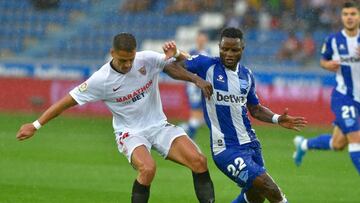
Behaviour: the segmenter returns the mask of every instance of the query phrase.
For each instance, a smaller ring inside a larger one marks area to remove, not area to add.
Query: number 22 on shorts
[[[245,162],[244,161],[241,157],[237,157],[234,161],[234,164],[229,164],[227,167],[228,172],[230,172],[233,177],[238,178],[245,182],[247,181],[248,177],[248,170],[243,170],[246,166]]]

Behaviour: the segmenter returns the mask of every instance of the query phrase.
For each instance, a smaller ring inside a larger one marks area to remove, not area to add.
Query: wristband
[[[32,123],[33,125],[37,130],[41,128],[42,126],[38,120],[37,120]]]
[[[279,114],[274,114],[272,117],[272,123],[277,124],[278,124],[278,120],[280,116]]]
[[[180,56],[181,52],[179,49],[177,49],[175,54],[176,55],[172,56],[176,58]]]

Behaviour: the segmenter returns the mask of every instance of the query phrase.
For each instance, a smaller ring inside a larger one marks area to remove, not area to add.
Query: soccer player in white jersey
[[[155,149],[165,158],[185,166],[192,170],[195,190],[199,202],[204,203],[214,202],[214,194],[213,185],[208,171],[206,158],[186,134],[183,129],[167,122],[167,119],[163,112],[159,91],[158,83],[159,73],[163,71],[175,79],[181,79],[194,83],[209,97],[212,93],[211,84],[197,76],[182,69],[177,69],[168,64],[174,59],[164,60],[173,56],[177,58],[185,57],[184,53],[178,51],[174,42],[165,43],[163,49],[166,54],[161,54],[151,51],[136,52],[136,39],[130,33],[121,33],[114,37],[111,53],[113,59],[104,65],[87,80],[49,108],[33,123],[23,124],[17,134],[17,139],[22,140],[32,137],[38,129],[70,107],[96,101],[103,101],[113,115],[113,126],[119,151],[125,155],[134,168],[138,171],[138,175],[133,185],[131,203],[143,203],[148,202],[151,183],[154,177],[156,169],[155,162],[150,153],[151,148]]]
[[[360,86],[360,34],[359,30],[360,20],[360,16],[359,5],[351,0],[343,4],[341,15],[342,22],[344,27],[341,31],[331,35],[326,39],[322,49],[322,58],[320,62],[321,67],[332,72],[336,72],[336,86],[333,90],[331,98],[331,109],[335,116],[333,134],[323,134],[312,138],[306,139],[302,136],[295,137],[294,141],[296,148],[294,158],[296,165],[300,166],[303,158],[307,150],[334,150],[336,151],[344,149],[347,145],[351,159],[355,167],[360,174]]]
[[[205,79],[213,85],[214,93],[209,100],[203,97],[203,110],[206,123],[210,130],[211,135],[210,140],[213,159],[217,167],[227,176],[241,187],[243,188],[241,193],[232,203],[264,202],[266,198],[269,202],[283,203],[287,202],[285,197],[265,169],[260,144],[252,127],[248,118],[247,111],[255,118],[262,121],[270,123],[277,123],[283,127],[296,130],[306,125],[306,120],[302,117],[293,117],[288,115],[287,110],[281,115],[275,114],[270,110],[260,104],[255,89],[255,83],[252,71],[239,63],[244,49],[244,42],[241,30],[234,28],[226,28],[222,31],[219,45],[220,57],[212,57],[201,55],[195,55],[184,61],[173,62],[174,66],[181,66]]]

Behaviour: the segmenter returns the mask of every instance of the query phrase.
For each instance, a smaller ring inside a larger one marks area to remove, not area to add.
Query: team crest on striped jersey
[[[224,80],[224,76],[220,75],[218,75],[217,81],[222,82],[226,82]]]
[[[139,69],[138,70],[142,75],[146,75],[146,69],[144,65],[143,67],[142,67]]]

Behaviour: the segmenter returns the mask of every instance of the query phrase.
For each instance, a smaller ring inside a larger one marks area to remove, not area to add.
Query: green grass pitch
[[[39,131],[32,139],[20,143],[15,139],[15,135],[21,123],[33,121],[36,115],[8,114],[1,113],[0,121],[0,203],[15,203],[22,202],[31,203],[84,202],[105,203],[118,202],[123,203],[130,202],[132,184],[136,176],[136,172],[130,166],[124,156],[118,152],[114,139],[110,118],[77,118],[66,116],[60,117],[51,122]],[[255,126],[257,134],[262,144],[267,169],[286,195],[290,203],[355,203],[360,201],[360,179],[349,158],[347,151],[337,153],[331,152],[312,152],[308,153],[302,166],[298,169],[292,162],[293,145],[292,140],[296,133],[276,126]],[[164,160],[153,151],[157,166],[157,173],[151,188],[150,203],[197,203],[193,188],[191,174],[189,170],[172,162]],[[211,175],[215,185],[217,203],[228,203],[239,194],[240,189],[216,168],[210,155],[208,130],[204,127],[199,132],[196,141],[207,156]],[[308,127],[302,132],[307,137],[323,132],[331,132],[331,126],[325,128]]]

